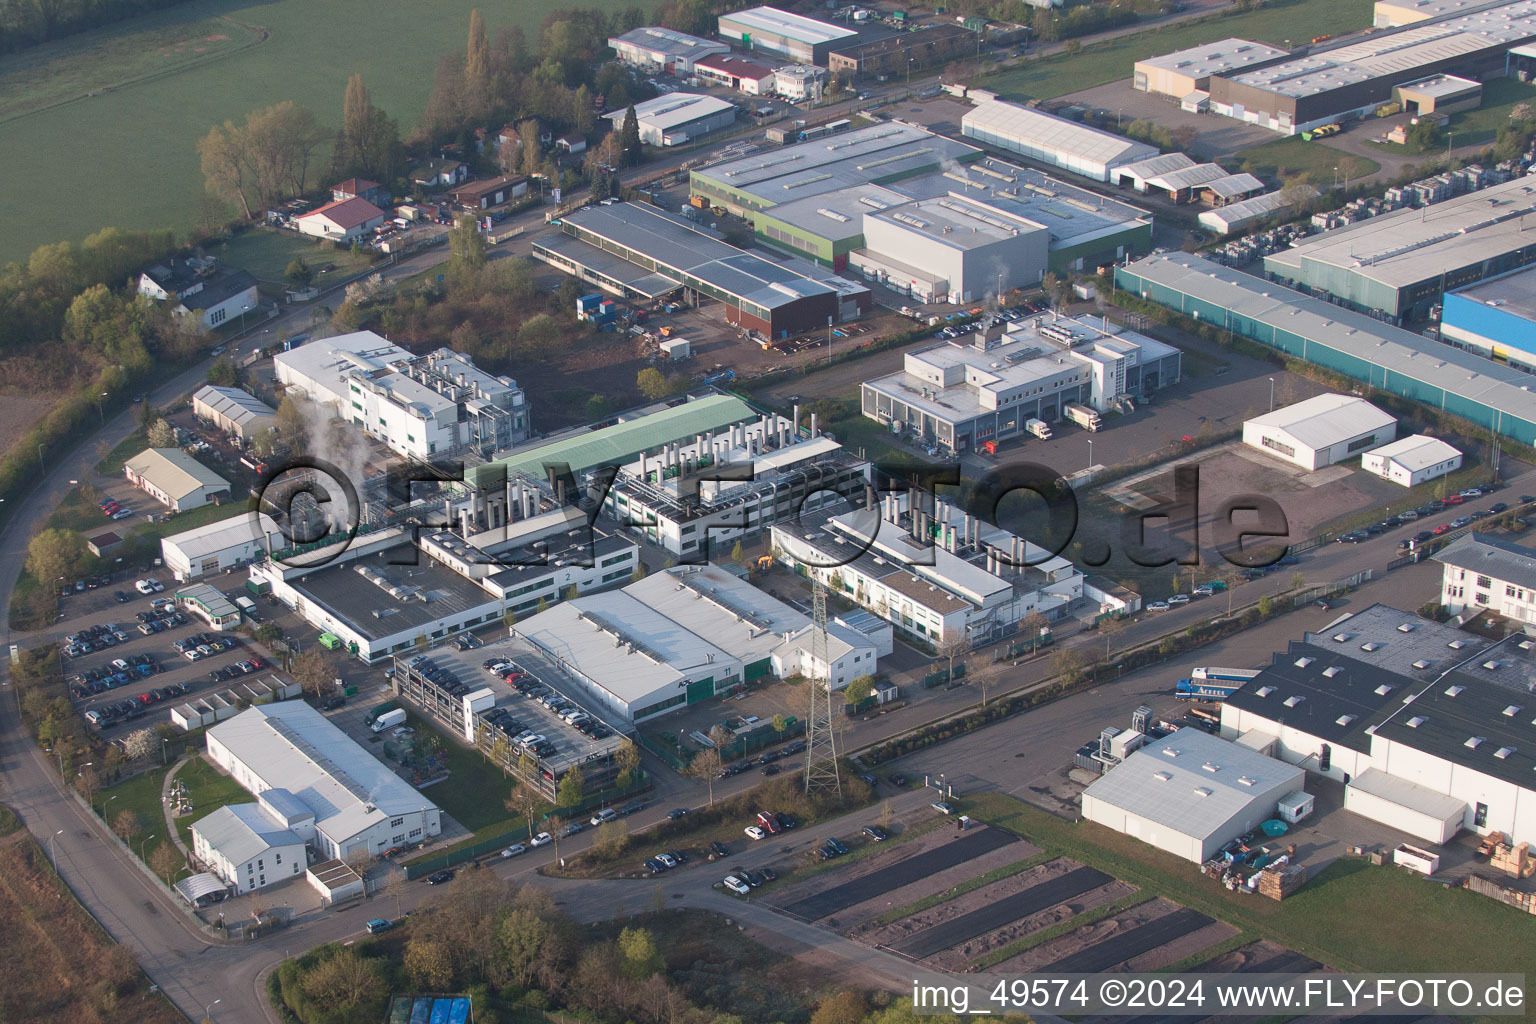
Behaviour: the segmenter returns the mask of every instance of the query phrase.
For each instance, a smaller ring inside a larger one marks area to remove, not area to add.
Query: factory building
[[[936,646],[958,640],[981,644],[1015,634],[1024,620],[1037,612],[1049,622],[1064,620],[1085,604],[1085,576],[1069,560],[1053,555],[1014,534],[974,517],[924,491],[875,496],[872,505],[837,515],[809,515],[771,529],[773,547],[786,567],[822,582],[833,595],[852,602],[891,624],[898,635]]]
[[[1424,435],[1412,435],[1367,452],[1362,457],[1362,469],[1405,487],[1412,487],[1455,471],[1462,465],[1462,453],[1453,446],[1442,440]]]
[[[669,446],[655,458],[645,456],[621,466],[604,499],[604,510],[626,530],[664,548],[673,557],[685,562],[720,561],[737,541],[759,535],[770,526],[816,510],[847,504],[850,498],[861,498],[870,476],[870,464],[845,451],[836,441],[817,434],[813,414],[810,435],[803,441],[797,425],[771,413],[758,422],[736,426],[717,435],[713,431]]]
[[[239,567],[257,559],[270,551],[285,550],[291,543],[275,521],[264,512],[236,516],[162,538],[161,550],[164,563],[178,581],[183,582]]]
[[[735,124],[737,109],[735,105],[721,98],[703,94],[671,92],[634,105],[641,142],[656,147],[685,145],[706,134]],[[628,107],[603,114],[611,123],[613,131],[618,132],[628,114]]]
[[[1014,289],[1036,287],[1048,268],[1049,231],[1044,224],[1015,215],[990,204],[959,197],[918,200],[894,210],[873,211],[863,217],[865,249],[854,256],[853,265],[868,277],[887,282],[923,302],[973,302]],[[908,274],[907,267],[919,268],[918,274]]]
[[[1143,745],[1088,786],[1082,794],[1082,817],[1199,865],[1210,859],[1228,842],[1259,827],[1264,821],[1276,817],[1280,799],[1303,790],[1305,771],[1197,729],[1182,729]]]
[[[193,394],[193,411],[196,416],[211,423],[223,433],[246,441],[275,425],[275,410],[249,393],[238,388],[205,385]]]
[[[751,95],[768,95],[774,91],[777,79],[776,70],[770,65],[726,53],[708,56],[695,63],[693,74],[702,80]]]
[[[1453,615],[1474,615],[1485,609],[1522,624],[1536,623],[1536,551],[1505,538],[1471,531],[1432,556],[1444,565],[1440,603]]]
[[[1528,391],[1529,375],[1494,361],[1435,342],[1408,331],[1189,254],[1169,253],[1147,257],[1115,269],[1116,286],[1143,298],[1386,391],[1466,419],[1479,426],[1527,444],[1536,443],[1536,394]]]
[[[1363,399],[1345,395],[1323,394],[1247,420],[1243,423],[1243,441],[1247,445],[1309,471],[1320,469],[1390,443],[1396,436],[1396,419]]]
[[[1525,223],[1536,210],[1536,178],[1526,176],[1457,196],[1419,210],[1401,209],[1309,238],[1264,258],[1264,275],[1350,309],[1382,314],[1398,323],[1424,317],[1445,291],[1536,262],[1536,240]]]
[[[718,16],[718,33],[720,38],[743,48],[776,55],[800,63],[826,67],[830,51],[859,37],[857,31],[848,28],[767,6],[763,6]]]
[[[1536,374],[1536,266],[1506,273],[1445,294],[1439,329],[1441,341]]]
[[[800,260],[774,261],[727,244],[713,231],[644,203],[619,203],[582,209],[562,217],[562,233],[534,243],[534,255],[549,264],[622,296],[650,298],[682,289],[688,303],[713,299],[724,304],[727,322],[769,338],[780,338],[856,318],[869,310],[873,300],[868,288]]]
[[[1080,319],[1038,317],[1016,322],[1004,333],[995,326],[905,355],[902,371],[865,381],[861,386],[862,413],[894,433],[910,435],[914,442],[957,454],[1022,436],[1030,419],[1053,422],[1063,418],[1065,405],[1076,402],[1107,413],[1181,379],[1181,354],[1176,348],[1117,325]]]
[[[1434,844],[1443,844],[1464,828],[1483,835],[1500,830],[1518,844],[1536,839],[1536,737],[1530,695],[1536,687],[1536,646],[1520,631],[1497,641],[1379,604],[1334,622],[1322,633],[1308,633],[1272,657],[1272,664],[1222,704],[1221,735],[1255,747],[1267,746],[1278,759],[1345,784],[1344,808]]]
[[[1220,236],[1244,231],[1257,224],[1271,219],[1284,220],[1294,215],[1297,205],[1315,199],[1320,193],[1309,185],[1296,189],[1279,190],[1255,196],[1201,212],[1196,219],[1200,226]]]
[[[977,56],[982,40],[979,33],[961,25],[939,24],[867,41],[841,46],[829,53],[827,64],[832,73],[844,72],[853,76],[904,75],[945,64],[955,60]]]
[[[1129,185],[1139,192],[1161,193],[1176,204],[1200,201],[1213,206],[1223,206],[1249,198],[1263,190],[1263,183],[1253,175],[1245,173],[1231,174],[1215,163],[1197,163],[1183,153],[1168,153],[1117,168],[1113,179],[1118,185]]]
[[[1447,16],[1489,5],[1490,0],[1376,0],[1373,13],[1373,27],[1378,29],[1400,27]],[[1498,0],[1499,4],[1508,0]]]
[[[1536,39],[1536,0],[1513,0],[1435,17],[1330,46],[1256,69],[1213,75],[1210,84],[1210,111],[1289,135],[1358,114],[1367,114],[1393,99],[1394,88],[1448,73],[1476,80],[1503,72],[1510,48]]]
[[[1118,167],[1159,154],[1157,148],[1034,109],[1005,101],[992,99],[984,102],[965,114],[962,120],[962,133],[965,138],[1023,156],[1033,161],[1081,175],[1095,181],[1109,182]]]
[[[725,43],[701,38],[665,28],[652,26],[637,28],[618,36],[609,38],[607,42],[622,62],[647,72],[662,72],[684,77],[694,74],[696,63],[707,57],[729,53],[731,48]]]
[[[1403,111],[1411,115],[1446,114],[1475,109],[1482,103],[1482,86],[1480,82],[1451,75],[1437,75],[1430,78],[1394,87],[1393,99],[1401,105]]]
[[[1208,94],[1211,77],[1215,74],[1229,73],[1239,69],[1250,70],[1284,59],[1288,54],[1285,50],[1248,40],[1230,38],[1138,61],[1133,66],[1133,89],[1166,96],[1181,101],[1197,92]]]

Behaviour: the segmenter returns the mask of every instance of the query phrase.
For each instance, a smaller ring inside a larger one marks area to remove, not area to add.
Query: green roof
[[[508,480],[521,473],[539,479],[545,478],[545,463],[566,463],[576,477],[598,466],[623,464],[633,460],[642,452],[734,424],[758,418],[758,413],[742,399],[729,395],[712,395],[607,427],[540,445],[525,447],[491,463],[472,468],[467,482],[478,489],[491,485],[493,467],[504,464]]]

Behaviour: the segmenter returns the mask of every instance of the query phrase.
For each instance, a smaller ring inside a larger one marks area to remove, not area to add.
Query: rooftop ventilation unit
[[[1273,693],[1276,687],[1271,686],[1262,686],[1256,690],[1256,696],[1261,697],[1266,697]]]
[[[1342,632],[1334,635],[1332,639],[1336,642],[1341,643],[1348,642],[1352,637],[1354,635],[1346,632]]]
[[[1374,689],[1375,694],[1379,696],[1385,696],[1392,692],[1393,688],[1391,685],[1383,684]]]
[[[1454,698],[1460,695],[1463,691],[1464,687],[1457,685],[1452,685],[1444,691],[1445,696]]]
[[[1356,720],[1357,716],[1352,714],[1345,714],[1336,719],[1336,724],[1342,727],[1347,727],[1352,724],[1352,722]]]
[[[1426,669],[1430,667],[1432,663],[1429,660],[1419,659],[1413,662],[1412,665],[1415,669]]]
[[[1462,744],[1469,749],[1476,749],[1484,742],[1484,738],[1479,736],[1471,736]]]
[[[1213,792],[1209,788],[1203,787],[1196,787],[1192,790],[1196,796],[1203,798],[1210,796]]]
[[[1342,673],[1343,669],[1337,666],[1331,666],[1323,671],[1322,675],[1328,678],[1332,678]]]
[[[1415,624],[1409,622],[1405,622],[1397,625],[1397,631],[1405,633],[1413,632],[1416,628]]]
[[[1202,764],[1202,770],[1213,774],[1218,772],[1221,770],[1220,766],[1212,762],[1208,761]]]
[[[1301,704],[1305,699],[1305,697],[1301,695],[1294,695],[1285,699],[1284,705],[1288,707],[1295,707]]]
[[[1523,709],[1518,705],[1510,705],[1505,708],[1502,713],[1504,716],[1513,718],[1516,715]]]
[[[1315,659],[1306,656],[1299,658],[1293,663],[1300,668],[1307,668]]]
[[[1465,641],[1459,639],[1455,639],[1448,642],[1447,645],[1449,648],[1458,650],[1465,646]]]
[[[1494,671],[1498,669],[1501,663],[1496,660],[1490,660],[1483,663],[1482,666],[1485,670]]]
[[[1361,645],[1361,650],[1368,652],[1373,652],[1384,646],[1378,642],[1368,642]]]
[[[1170,781],[1172,777],[1170,773],[1160,772],[1153,773],[1152,778],[1163,782]]]
[[[1494,756],[1500,759],[1506,759],[1515,752],[1515,748],[1506,746],[1502,746],[1496,751]]]
[[[1405,723],[1409,728],[1418,728],[1428,720],[1423,716],[1414,716]]]

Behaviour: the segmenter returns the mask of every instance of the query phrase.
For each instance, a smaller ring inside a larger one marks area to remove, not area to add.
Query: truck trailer
[[[1090,407],[1079,403],[1065,403],[1063,411],[1066,418],[1085,429],[1095,433],[1102,425],[1102,418],[1098,412]]]
[[[1197,667],[1190,678],[1180,679],[1176,685],[1175,696],[1186,699],[1225,700],[1259,674],[1261,670]]]

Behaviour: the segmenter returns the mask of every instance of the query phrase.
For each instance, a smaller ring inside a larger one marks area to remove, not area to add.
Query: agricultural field
[[[1010,68],[984,78],[979,85],[1012,100],[1049,99],[1130,77],[1134,61],[1229,37],[1237,37],[1284,46],[1288,40],[1294,46],[1323,34],[1334,35],[1365,28],[1372,24],[1373,8],[1371,0],[1272,0],[1254,10],[1120,36],[1101,45],[1093,45],[1077,56],[1062,54]]]
[[[487,4],[474,0],[446,0],[429,8],[371,3],[367,0],[332,0],[324,6],[325,24],[346,29],[346,48],[338,53],[335,32],[319,30],[315,6],[302,0],[243,3],[207,0],[51,45],[25,61],[19,57],[0,60],[0,96],[45,109],[0,124],[0,175],[10,185],[0,197],[0,218],[9,228],[0,244],[0,262],[22,257],[42,243],[79,239],[104,227],[186,229],[197,219],[205,196],[196,143],[214,123],[240,118],[256,107],[288,100],[313,108],[325,124],[338,125],[346,80],[354,72],[387,66],[389,72],[367,78],[372,98],[409,131],[427,98],[439,54],[464,45],[470,9],[481,7],[490,33],[517,23],[534,34],[548,7],[524,0]],[[617,0],[594,0],[588,5],[613,10],[628,5]],[[46,105],[72,93],[83,97],[60,105]],[[209,19],[228,26],[219,32]]]

